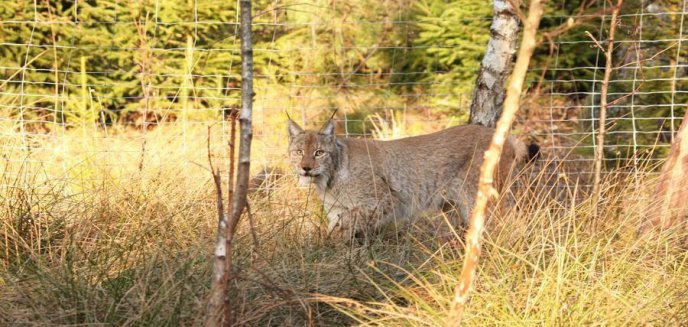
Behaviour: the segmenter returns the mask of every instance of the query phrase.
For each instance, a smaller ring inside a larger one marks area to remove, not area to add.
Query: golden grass
[[[5,157],[1,171],[0,228],[0,325],[199,325],[203,321],[204,303],[210,279],[211,254],[217,220],[211,176],[207,169],[205,125],[187,129],[185,150],[179,130],[159,128],[142,135],[128,130],[109,130],[110,139],[94,133],[86,140],[76,129],[51,138],[35,139],[31,154],[18,147],[17,139],[2,139]],[[572,182],[558,181],[559,193],[538,185],[521,193],[516,210],[490,218],[475,290],[465,311],[465,325],[684,325],[688,323],[688,231],[678,228],[637,235],[652,183],[642,175],[638,186],[619,174],[607,177],[604,184],[605,200],[598,209],[603,219],[593,220],[591,203]],[[253,193],[250,200],[255,239],[246,215],[240,224],[235,256],[240,277],[232,283],[232,294],[239,304],[237,319],[247,325],[333,325],[442,326],[461,267],[462,249],[458,242],[446,243],[434,236],[430,226],[441,217],[427,217],[362,246],[335,244],[328,237],[314,190],[295,188],[296,181],[289,176],[277,180],[274,190]],[[226,151],[219,127],[215,128],[210,142],[217,165],[224,164]],[[257,143],[256,160],[282,157],[274,152],[278,145]]]

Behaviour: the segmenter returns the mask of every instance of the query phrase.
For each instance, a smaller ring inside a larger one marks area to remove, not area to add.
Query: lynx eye
[[[297,150],[295,151],[296,155],[301,156],[303,156],[303,151],[301,150]]]
[[[319,157],[325,154],[326,153],[322,150],[319,150],[315,151],[315,156],[318,157]]]

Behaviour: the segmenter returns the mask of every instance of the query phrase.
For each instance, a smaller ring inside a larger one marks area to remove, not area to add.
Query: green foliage
[[[216,0],[203,1],[173,0],[125,2],[115,1],[58,1],[36,2],[24,0],[7,4],[0,8],[0,42],[7,45],[0,50],[0,76],[8,83],[3,98],[15,118],[33,119],[78,126],[126,119],[128,112],[152,111],[182,117],[188,108],[194,119],[213,118],[222,108],[239,106],[240,62],[236,3]],[[258,87],[267,87],[264,91],[279,94],[286,84],[299,89],[287,91],[289,96],[302,96],[302,91],[323,99],[309,105],[323,108],[344,107],[352,112],[376,113],[386,108],[400,109],[408,106],[458,108],[461,97],[467,99],[487,38],[491,8],[476,0],[439,1],[429,0],[413,4],[404,0],[373,2],[360,0],[336,3],[323,0],[307,3],[296,1],[280,2],[278,7],[271,1],[254,2],[254,56]]]
[[[18,1],[5,3],[0,9],[0,88],[1,114],[50,127],[62,125],[73,126],[133,122],[133,113],[152,112],[167,120],[216,120],[223,109],[239,106],[240,66],[236,2],[215,0],[75,1]],[[473,85],[489,36],[492,7],[479,0],[366,1],[288,0],[279,3],[263,0],[254,2],[254,54],[258,108],[302,111],[304,117],[327,116],[335,107],[354,121],[347,122],[347,131],[353,134],[372,132],[368,117],[390,110],[428,118],[465,119]],[[615,68],[609,87],[610,101],[636,91],[635,95],[623,98],[608,110],[612,131],[608,139],[611,154],[624,153],[628,143],[651,144],[668,140],[669,131],[676,128],[688,102],[686,72],[682,63],[688,52],[674,41],[680,33],[680,14],[682,3],[678,0],[648,2],[631,0],[624,3],[614,54]],[[556,36],[552,56],[546,39],[533,58],[529,80],[535,85],[542,77],[545,81],[540,93],[551,95],[562,107],[575,108],[582,122],[574,128],[591,132],[590,118],[599,116],[599,97],[605,57],[585,32],[589,32],[604,45],[610,20],[593,15],[607,7],[604,1],[550,2],[540,27],[543,33],[557,28],[576,15],[581,4],[588,3],[587,16],[567,32]],[[667,14],[646,14],[651,10]],[[12,128],[25,128],[16,123]]]
[[[0,17],[5,23],[0,26],[0,42],[9,45],[1,48],[0,75],[7,83],[7,94],[26,94],[13,102],[13,107],[30,107],[24,112],[44,119],[78,125],[80,116],[92,123],[98,116],[83,117],[83,105],[98,106],[105,111],[120,114],[130,111],[180,109],[182,94],[187,94],[192,106],[218,110],[223,106],[235,105],[237,94],[230,94],[225,84],[238,80],[238,44],[235,39],[234,2],[206,1],[195,7],[193,1],[177,0],[123,2],[95,1],[78,2],[78,7],[74,8],[74,2],[38,2],[35,7],[31,0],[5,4],[0,10]],[[189,38],[192,42],[193,52],[186,51]],[[85,64],[80,64],[80,58],[85,58]],[[86,76],[83,80],[84,67]]]
[[[411,70],[426,72],[421,80],[430,84],[429,90],[433,95],[434,105],[446,108],[457,108],[470,103],[470,96],[479,67],[489,39],[489,27],[491,23],[492,8],[481,1],[467,0],[458,0],[446,2],[426,0],[416,3],[418,26],[418,36],[413,43],[417,48],[417,53],[409,64]],[[455,114],[468,112],[458,112],[454,110]]]
[[[618,22],[612,59],[613,67],[608,88],[608,101],[610,105],[607,112],[608,133],[605,139],[607,156],[622,159],[616,165],[633,156],[635,150],[641,156],[655,144],[670,141],[671,120],[662,117],[677,117],[673,121],[673,131],[678,128],[678,119],[684,115],[688,94],[682,92],[688,85],[681,62],[688,54],[684,46],[679,49],[676,39],[680,34],[681,16],[682,2],[677,0],[661,0],[650,3],[646,1],[624,1]],[[598,127],[592,125],[591,119],[599,119],[600,95],[605,66],[605,54],[586,33],[590,33],[605,51],[611,17],[597,17],[590,15],[601,12],[609,6],[601,1],[596,1],[586,11],[588,16],[566,32],[555,37],[551,57],[549,43],[546,39],[534,56],[529,77],[533,87],[542,79],[554,82],[542,84],[541,92],[550,95],[545,106],[554,104],[553,110],[567,110],[575,108],[583,108],[576,113],[581,122],[575,128],[589,133]],[[550,2],[547,16],[543,18],[540,27],[543,33],[569,23],[575,23],[569,19],[577,14],[581,1],[563,3]],[[579,145],[592,145],[593,137],[583,137]],[[655,156],[662,157],[665,149],[653,149]],[[544,66],[550,68],[542,75]],[[634,149],[633,144],[641,146]]]

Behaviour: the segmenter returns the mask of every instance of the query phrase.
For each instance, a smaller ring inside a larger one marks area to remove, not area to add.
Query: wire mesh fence
[[[79,1],[18,1],[0,7],[0,121],[5,178],[26,173],[29,166],[40,173],[38,179],[61,179],[70,184],[87,179],[126,179],[160,161],[176,161],[191,176],[211,176],[202,170],[208,150],[225,162],[229,113],[240,106],[238,2],[158,0],[101,2]],[[259,1],[254,5],[255,125],[253,165],[256,170],[285,166],[286,132],[286,111],[301,124],[316,128],[336,109],[339,135],[386,139],[421,134],[467,121],[475,77],[489,36],[492,8],[478,1],[314,1],[308,2],[288,1]],[[663,158],[688,104],[688,85],[684,23],[686,1],[627,1],[619,18],[609,91],[608,130],[604,146],[607,169],[633,169]],[[550,4],[541,25],[543,41],[532,62],[523,109],[514,133],[543,146],[544,159],[571,166],[568,172],[588,184],[598,128],[601,83],[604,72],[604,46],[611,18],[605,1],[567,1]],[[95,163],[109,170],[104,176],[83,163]]]

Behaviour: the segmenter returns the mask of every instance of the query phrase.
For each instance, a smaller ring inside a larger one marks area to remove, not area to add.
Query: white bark
[[[493,4],[494,12],[493,20],[490,30],[490,37],[475,86],[470,112],[470,123],[494,127],[501,114],[504,101],[506,94],[505,85],[511,69],[514,55],[516,51],[516,43],[519,31],[519,21],[514,8],[509,0],[494,0]]]
[[[226,249],[227,239],[226,241],[228,217],[223,207],[222,197],[221,180],[219,174],[214,170],[209,151],[208,157],[216,189],[216,201],[218,213],[218,232],[213,261],[213,270],[211,282],[211,288],[206,313],[205,326],[210,327],[220,326],[222,313],[222,307],[227,288],[225,281],[227,272],[226,269],[227,264]]]

